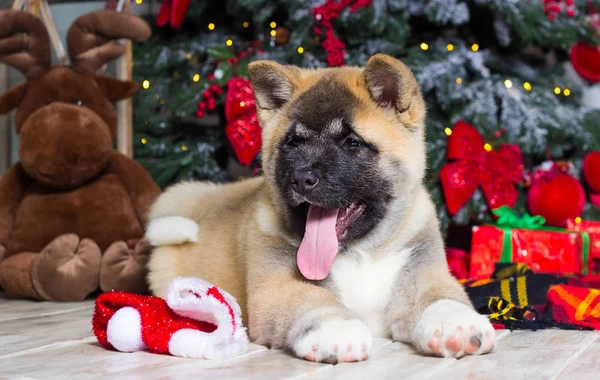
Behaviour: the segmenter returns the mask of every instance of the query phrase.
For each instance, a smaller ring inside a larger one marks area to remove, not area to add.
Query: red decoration
[[[577,219],[569,219],[566,224],[566,228],[571,231],[578,232],[588,232],[591,242],[590,243],[590,257],[596,259],[600,259],[600,221],[592,221]]]
[[[451,274],[460,280],[469,278],[470,257],[470,253],[460,249],[452,248],[446,248],[446,256],[447,260],[450,270]]]
[[[156,20],[157,26],[162,27],[169,23],[171,27],[176,29],[180,28],[183,22],[184,17],[188,9],[191,0],[163,0],[159,13]]]
[[[171,282],[167,292],[166,300],[155,296],[145,296],[124,292],[113,291],[101,294],[96,300],[92,323],[93,332],[102,346],[106,348],[129,352],[144,350],[160,354],[201,358],[227,357],[245,349],[247,345],[247,335],[241,323],[241,311],[235,299],[229,294],[198,278],[179,277]]]
[[[543,0],[544,10],[550,20],[555,20],[558,14],[562,13],[564,10],[569,18],[575,17],[575,13],[574,0]]]
[[[570,56],[570,60],[574,68],[580,76],[587,80],[594,82],[600,82],[600,49],[598,48],[583,42],[577,42],[571,49]]]
[[[518,195],[514,185],[519,183],[522,179],[523,167],[521,152],[519,147],[515,145],[504,145],[497,150],[486,151],[483,137],[474,127],[463,121],[458,121],[454,127],[448,141],[448,158],[454,161],[445,165],[440,174],[447,207],[451,214],[457,213],[480,185],[491,209],[506,205],[513,207],[517,199]]]
[[[591,203],[596,206],[600,208],[600,151],[596,151],[587,154],[584,159],[583,168],[583,172],[586,183],[587,183],[592,191],[590,195]]]
[[[581,234],[569,231],[554,231],[527,229],[505,229],[492,225],[474,226],[472,236],[470,278],[475,279],[489,278],[494,272],[495,264],[502,262],[502,255],[506,233],[510,234],[510,240],[511,262],[526,264],[535,272],[562,274],[579,274],[587,272],[589,261],[584,266],[584,242]]]
[[[242,78],[233,78],[228,83],[228,89],[226,97],[225,111],[227,124],[225,131],[226,135],[232,146],[240,163],[247,166],[252,163],[259,151],[262,143],[262,130],[259,124],[256,111],[255,99],[251,83],[248,79]]]
[[[370,6],[373,0],[341,0],[336,2],[336,0],[326,0],[325,3],[312,9],[312,14],[319,26],[314,28],[316,34],[322,34],[325,29],[325,37],[322,43],[323,47],[327,53],[327,61],[330,67],[339,66],[343,66],[344,62],[345,48],[345,44],[335,35],[332,22],[349,6],[352,13],[363,7]]]
[[[544,178],[534,181],[528,192],[527,199],[528,207],[531,213],[535,215],[540,215],[544,217],[548,225],[553,226],[564,227],[568,219],[578,217],[583,211],[585,204],[585,194],[583,188],[577,179],[566,173],[561,172],[549,171]]]

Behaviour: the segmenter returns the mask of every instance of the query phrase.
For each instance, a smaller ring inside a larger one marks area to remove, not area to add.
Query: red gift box
[[[590,262],[589,258],[590,242],[589,235],[585,232],[576,232],[558,228],[544,227],[544,219],[538,216],[534,217],[526,215],[522,218],[517,217],[510,208],[494,209],[495,214],[500,216],[497,225],[486,225],[473,227],[470,273],[471,279],[489,278],[493,274],[495,263],[524,263],[537,272],[561,274],[588,274]],[[505,220],[507,216],[512,220]]]
[[[600,221],[591,221],[583,220],[579,219],[573,219],[567,220],[567,229],[571,231],[580,232],[587,232],[590,237],[590,257],[597,259],[600,259]]]

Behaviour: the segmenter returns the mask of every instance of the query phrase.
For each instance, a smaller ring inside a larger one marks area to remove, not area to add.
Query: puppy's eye
[[[362,147],[362,142],[356,139],[349,137],[345,140],[344,144],[347,148],[354,149],[359,148],[361,145]]]
[[[286,141],[286,145],[293,147],[295,147],[301,144],[302,143],[302,139],[296,136],[289,136]]]
[[[83,105],[83,102],[80,100],[73,100],[72,102],[74,105],[81,106]]]

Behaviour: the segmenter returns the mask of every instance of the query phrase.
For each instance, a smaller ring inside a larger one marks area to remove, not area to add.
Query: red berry
[[[197,119],[198,118],[203,118],[204,116],[204,111],[202,110],[200,110],[196,112]]]
[[[548,16],[549,20],[554,21],[556,19],[556,15],[552,13],[549,13]]]
[[[237,57],[233,57],[229,59],[228,62],[232,64],[236,64],[238,60],[238,58]]]
[[[566,0],[567,7],[568,6],[572,6],[574,4],[574,0]]]
[[[209,81],[213,81],[215,78],[214,74],[209,74],[208,73],[207,78]]]
[[[262,49],[260,49],[259,52],[259,54],[262,54],[260,55],[264,54],[264,50]]]
[[[220,90],[220,86],[216,85],[217,84],[213,84],[209,86],[209,91],[213,92],[211,93],[216,93]]]
[[[569,9],[567,12],[568,17],[574,17],[575,13],[575,10],[573,9]]]
[[[251,52],[255,49],[253,47],[249,47],[247,50],[249,52]]]
[[[217,87],[214,91],[215,94],[217,95],[221,95],[223,91],[224,90],[220,87]]]
[[[209,103],[208,106],[208,110],[212,111],[213,110],[215,109],[216,105],[213,103]]]
[[[206,103],[204,102],[199,102],[198,105],[198,110],[204,110],[206,107]]]
[[[243,51],[239,53],[239,57],[242,58],[244,58],[246,56],[246,52]]]
[[[213,97],[213,93],[212,95],[211,91],[207,90],[203,92],[203,97],[206,99],[211,99]]]
[[[254,47],[258,47],[260,44],[260,42],[258,41],[254,41],[253,44]]]

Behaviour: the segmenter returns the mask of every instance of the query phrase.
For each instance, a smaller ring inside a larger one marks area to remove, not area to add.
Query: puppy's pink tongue
[[[337,254],[338,250],[338,240],[336,232],[336,223],[339,209],[335,209],[331,210],[311,205],[309,209],[308,214],[304,237],[298,251],[297,258],[297,264],[302,275],[309,280],[321,280],[326,278]]]

